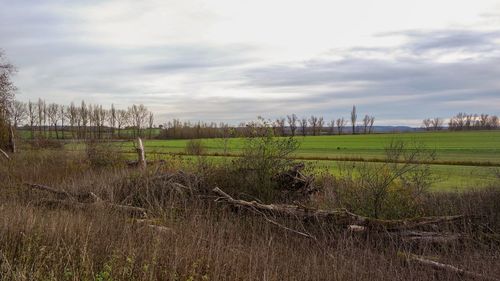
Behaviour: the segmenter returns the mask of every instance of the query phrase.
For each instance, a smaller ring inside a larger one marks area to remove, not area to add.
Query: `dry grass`
[[[488,241],[473,241],[443,246],[420,246],[407,249],[398,244],[369,237],[354,237],[345,233],[324,229],[317,229],[286,222],[295,227],[305,227],[309,231],[315,231],[318,241],[301,237],[267,222],[260,217],[245,215],[217,205],[209,198],[184,198],[170,194],[160,199],[153,183],[135,170],[112,167],[95,169],[89,164],[84,155],[40,151],[35,153],[18,154],[11,163],[0,162],[0,280],[392,280],[459,280],[458,276],[406,263],[397,258],[397,251],[408,250],[483,274],[500,277],[500,242]],[[158,232],[121,214],[106,210],[78,211],[40,207],[35,204],[45,194],[25,188],[23,182],[46,184],[67,190],[87,190],[116,203],[123,203],[134,190],[141,190],[135,202],[151,209],[156,217],[154,223],[168,227],[168,231]],[[499,219],[498,189],[458,195],[435,195],[426,199],[422,206],[428,214],[480,211],[482,215],[489,215],[488,226],[498,232]],[[170,168],[150,167],[150,172]],[[326,191],[320,196],[329,197]],[[171,163],[168,167],[178,167]]]

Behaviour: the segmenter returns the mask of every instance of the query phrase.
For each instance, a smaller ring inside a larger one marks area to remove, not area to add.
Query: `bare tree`
[[[52,126],[54,127],[55,135],[56,133],[56,138],[59,139],[57,127],[58,121],[59,105],[55,103],[50,103],[52,104],[49,104],[47,112],[49,121]],[[50,134],[50,129],[49,132]]]
[[[279,129],[280,133],[281,136],[285,136],[285,126],[286,128],[285,118],[281,118],[281,117],[276,120],[276,123]]]
[[[277,129],[279,126],[277,122],[279,121],[277,120],[273,122],[269,122],[270,125],[273,133],[273,135],[278,135]]]
[[[427,118],[423,120],[422,123],[422,124],[426,131],[429,131],[431,127],[431,119],[429,118]]]
[[[357,118],[356,107],[354,104],[351,112],[351,118],[352,130],[352,134],[356,134],[356,122]]]
[[[343,132],[344,127],[347,125],[347,121],[342,117],[336,120],[337,130],[339,135],[341,135]]]
[[[71,130],[72,138],[75,138],[75,126],[80,125],[79,114],[78,110],[74,103],[72,102],[69,107],[67,111],[67,115],[69,122]]]
[[[142,104],[138,105],[140,106],[134,105],[132,106],[130,112],[131,110],[131,115],[133,120],[133,124],[137,131],[137,135],[141,137],[142,132],[141,128],[142,129],[148,115],[148,111],[146,107]]]
[[[11,104],[14,100],[14,93],[16,90],[16,88],[12,82],[11,77],[16,71],[13,65],[7,62],[3,52],[0,49],[0,122],[3,120],[5,123],[7,120],[8,110]]]
[[[434,131],[441,130],[442,128],[442,126],[444,122],[441,118],[437,117],[436,117],[431,120],[431,125]]]
[[[9,115],[14,128],[17,128],[21,122],[23,122],[27,117],[28,113],[27,104],[23,102],[15,100],[14,101],[10,103]]]
[[[296,114],[292,114],[287,116],[288,124],[289,125],[292,136],[295,136],[296,131],[297,127],[297,118]]]
[[[318,120],[317,125],[318,133],[316,134],[321,135],[322,130],[324,126],[325,122],[323,117],[319,117]]]
[[[65,131],[65,127],[64,126],[67,115],[66,117],[66,106],[62,105],[60,105],[59,108],[58,117],[61,122],[61,133],[62,139],[65,139],[65,134],[64,136]]]
[[[82,101],[81,104],[79,112],[81,119],[82,128],[80,130],[80,134],[82,138],[86,139],[87,137],[87,126],[89,122],[89,109],[87,109],[87,107],[84,101]]]
[[[369,133],[371,134],[373,132],[373,128],[375,119],[375,117],[373,116],[370,117],[369,128]]]
[[[299,124],[301,128],[302,134],[304,136],[306,136],[307,132],[307,128],[308,122],[306,117],[304,117],[299,120]]]
[[[149,128],[149,139],[152,139],[152,134],[154,123],[154,116],[152,112],[151,113],[150,111],[148,120]]]
[[[495,129],[499,127],[498,121],[498,117],[495,115],[491,115],[483,113],[481,114],[474,114],[458,113],[449,120],[448,127],[449,130],[460,130],[483,129]]]
[[[365,115],[362,121],[363,121],[363,133],[366,134],[367,134],[370,122],[370,116],[366,115]]]
[[[31,135],[31,139],[34,139],[34,128],[37,121],[37,116],[36,111],[37,113],[36,104],[30,101],[28,103],[28,120],[30,127]]]
[[[116,126],[117,115],[116,110],[114,106],[114,104],[112,104],[111,107],[109,114],[109,124],[111,128],[111,137],[114,138],[114,133]]]
[[[9,121],[9,109],[11,104],[14,100],[14,95],[16,88],[12,82],[11,77],[16,70],[12,64],[8,63],[2,51],[0,49],[0,149],[3,148],[8,149],[14,153],[16,149],[15,148],[14,135],[13,131],[12,126]]]
[[[227,155],[228,151],[229,141],[229,139],[233,133],[233,131],[228,124],[224,123],[221,122],[219,126],[220,130],[220,137],[222,141],[223,151],[224,155]]]
[[[314,135],[316,135],[318,123],[318,117],[317,117],[313,115],[311,115],[311,117],[309,119],[309,123],[312,129],[313,136]]]
[[[328,124],[329,129],[329,133],[332,135],[334,134],[335,126],[335,119],[331,120]]]
[[[116,120],[118,128],[118,136],[120,139],[121,135],[121,129],[127,125],[129,121],[129,112],[126,110],[118,110],[116,116]]]
[[[44,124],[45,115],[46,109],[45,111],[46,104],[45,106],[45,101],[39,98],[38,101],[37,110],[38,108],[38,122],[39,132],[40,138],[42,135],[42,131]]]
[[[89,114],[89,137],[92,138],[97,138],[97,128],[99,125],[99,117],[98,106],[89,104],[88,108]]]
[[[48,115],[48,106],[46,102],[44,100],[43,103],[42,113],[43,121],[42,119],[43,123],[44,136],[47,137],[49,132],[50,132],[50,121]]]
[[[107,119],[108,121],[108,110],[104,109],[101,104],[98,109],[99,113],[99,138],[102,139],[103,137],[103,133],[106,121]]]

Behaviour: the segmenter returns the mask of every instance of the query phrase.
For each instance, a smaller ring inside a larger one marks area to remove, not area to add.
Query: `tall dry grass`
[[[188,198],[160,192],[161,186],[150,180],[149,174],[184,166],[182,163],[169,163],[165,166],[156,166],[143,173],[122,167],[96,167],[89,163],[86,155],[63,152],[46,152],[42,151],[16,154],[11,163],[1,162],[0,170],[0,280],[371,280],[461,280],[458,276],[407,263],[397,257],[396,252],[407,250],[483,274],[500,277],[500,249],[498,241],[469,241],[443,246],[404,246],[368,236],[354,236],[333,229],[299,224],[293,221],[283,221],[289,226],[313,233],[319,239],[315,240],[302,237],[266,221],[261,217],[234,211],[215,204],[209,196]],[[155,215],[155,223],[169,229],[159,232],[122,214],[104,209],[81,211],[38,206],[36,202],[47,194],[27,189],[25,182],[44,184],[70,191],[92,191],[101,197],[114,202],[139,204],[152,210]],[[498,190],[485,190],[455,195],[445,194],[429,195],[421,205],[426,214],[438,214],[473,213],[480,210],[480,214],[489,217],[484,226],[498,232]],[[314,199],[332,207],[336,207],[328,180],[323,180],[323,192]],[[190,169],[204,169],[202,174],[210,173],[210,165],[206,163]]]

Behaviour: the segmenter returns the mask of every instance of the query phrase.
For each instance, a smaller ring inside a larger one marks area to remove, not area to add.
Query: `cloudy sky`
[[[156,113],[158,122],[174,117],[186,120],[203,120],[236,122],[252,119],[259,115],[272,118],[294,113],[303,116],[314,114],[323,116],[328,120],[342,116],[347,117],[351,106],[356,103],[360,115],[375,115],[378,125],[418,125],[423,117],[447,117],[460,111],[500,114],[500,0],[379,0],[375,1],[359,0],[251,0],[110,0],[0,0],[0,47],[19,71],[14,79],[19,89],[18,99],[26,101],[44,98],[49,102],[68,103],[84,99],[89,102],[126,107],[134,103],[143,103]]]

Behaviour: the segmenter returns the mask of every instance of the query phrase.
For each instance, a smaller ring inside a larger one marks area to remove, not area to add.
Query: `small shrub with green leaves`
[[[292,168],[295,163],[290,157],[299,147],[297,139],[290,137],[286,138],[282,137],[275,137],[271,127],[265,122],[261,121],[260,125],[256,127],[252,136],[247,138],[245,142],[241,157],[226,162],[217,169],[212,171],[211,180],[211,184],[216,185],[231,193],[243,198],[270,202],[282,200],[279,185],[274,176],[279,173],[286,171]]]

